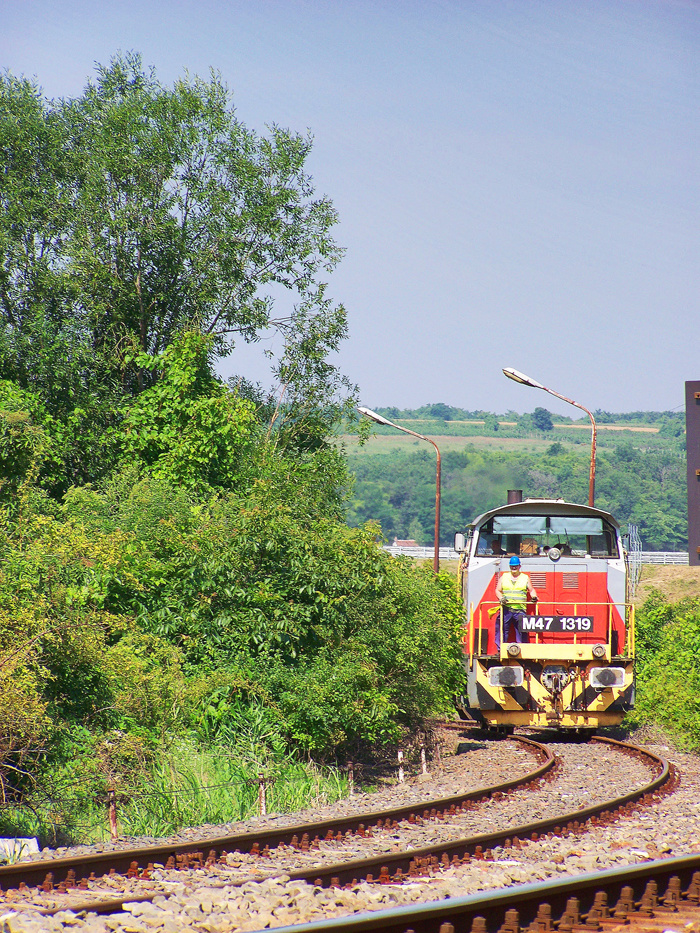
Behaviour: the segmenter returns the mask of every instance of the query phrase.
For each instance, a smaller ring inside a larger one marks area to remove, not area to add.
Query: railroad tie
[[[538,912],[533,922],[530,927],[531,933],[550,933],[554,928],[553,926],[551,905],[547,903],[542,903],[538,905]]]
[[[620,897],[614,909],[613,914],[614,919],[627,919],[628,914],[634,911],[633,889],[629,886],[624,886],[621,891]]]
[[[686,898],[693,903],[696,904],[700,903],[700,871],[696,871],[693,875],[690,885],[686,894]]]
[[[590,929],[600,929],[601,925],[600,921],[609,919],[608,900],[606,891],[597,891],[594,897],[594,903],[588,914],[586,921],[586,926]]]
[[[499,929],[498,933],[520,933],[519,914],[516,909],[507,909],[505,916],[504,923]]]

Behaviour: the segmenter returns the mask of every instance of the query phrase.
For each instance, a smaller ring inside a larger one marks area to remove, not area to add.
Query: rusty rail
[[[623,926],[632,933],[637,925],[643,930],[660,929],[682,930],[698,928],[689,926],[688,920],[700,920],[700,852],[691,855],[522,886],[491,890],[467,897],[396,908],[342,918],[276,928],[279,933],[456,933],[522,933],[526,930],[549,931],[599,931]]]
[[[437,872],[443,867],[463,865],[473,859],[492,858],[491,849],[500,846],[519,848],[521,841],[537,840],[541,836],[584,831],[587,821],[594,825],[614,819],[614,813],[630,809],[635,802],[643,799],[647,802],[657,799],[660,788],[668,791],[674,787],[675,773],[666,760],[646,750],[610,739],[598,737],[596,741],[603,742],[635,756],[650,759],[658,772],[653,779],[642,787],[623,796],[552,818],[463,839],[400,853],[302,869],[284,873],[292,880],[303,880],[317,885],[338,886],[357,883],[360,879],[382,883],[396,883]],[[216,862],[216,851],[233,849],[232,840],[247,839],[248,851],[262,852],[259,841],[273,831],[266,831],[212,840],[202,840],[178,847],[166,846],[107,853],[89,857],[24,863],[0,868],[0,883],[6,888],[11,868],[18,879],[21,869],[36,868],[37,877],[60,866],[59,871],[65,871],[75,863],[115,867],[115,861],[124,867],[129,859],[129,876],[139,876],[144,862],[161,859],[168,852],[174,867],[197,866]],[[387,923],[396,911],[374,913],[365,920],[359,917],[345,923],[361,923],[367,925],[327,926],[336,930],[413,930],[418,933],[423,930],[439,931],[439,926],[427,925],[420,919],[425,911],[425,923],[433,924],[435,906],[410,907],[410,928],[406,924],[406,908],[397,909],[404,925],[371,925],[386,914]],[[523,778],[463,795],[460,807],[468,808],[475,799],[493,796],[497,799],[505,790],[537,780],[553,767],[555,759],[545,747],[519,736],[519,740],[535,746],[547,758],[540,767]],[[68,908],[74,911],[87,910],[98,913],[112,913],[120,910],[122,903],[151,900],[156,893],[148,895],[129,894],[103,901],[93,901],[42,910],[43,914],[53,914]],[[394,809],[355,818],[359,834],[364,835],[366,824],[393,822],[398,814],[410,809],[415,821],[426,817],[439,818],[437,808],[426,803],[420,807]],[[309,829],[328,825],[331,821],[285,828],[277,833],[286,838],[294,830],[305,829],[308,848]],[[477,903],[501,904],[500,892],[488,892]],[[441,798],[443,816],[459,808],[452,798]],[[323,924],[342,924],[337,920],[308,925],[308,931],[327,928]],[[489,933],[491,926],[477,929],[473,933]],[[466,922],[459,919],[458,930],[467,930]],[[517,889],[522,892],[531,887],[540,890],[541,884]],[[416,815],[416,809],[424,809],[424,817]],[[453,923],[446,914],[441,923]],[[572,878],[563,883],[571,890]],[[506,933],[520,933],[508,926]],[[210,851],[207,860],[201,849]],[[459,898],[449,902],[455,906]],[[295,931],[307,928],[296,926]],[[473,898],[462,899],[471,902]]]
[[[423,819],[425,812],[443,813],[539,780],[555,765],[555,759],[549,749],[529,738],[518,736],[514,738],[533,752],[541,761],[535,769],[521,776],[499,784],[469,791],[461,794],[345,817],[232,834],[215,838],[113,850],[106,852],[62,858],[20,862],[0,867],[0,891],[19,887],[21,883],[31,887],[43,885],[51,873],[50,884],[55,886],[63,882],[107,874],[112,870],[119,874],[133,873],[135,866],[140,871],[150,863],[167,863],[170,858],[177,866],[217,859],[224,853],[234,851],[263,853],[266,847],[275,848],[281,844],[306,848],[315,840],[348,833],[364,834],[366,828],[379,822]]]

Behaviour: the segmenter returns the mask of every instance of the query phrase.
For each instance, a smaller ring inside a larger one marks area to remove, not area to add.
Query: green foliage
[[[42,833],[55,823],[67,837],[91,837],[104,822],[99,814],[107,787],[115,787],[125,800],[140,800],[148,781],[167,767],[173,776],[158,801],[127,806],[129,826],[172,826],[191,813],[220,813],[200,789],[207,779],[173,765],[174,744],[188,742],[200,757],[210,747],[232,760],[229,779],[247,781],[260,769],[270,773],[292,768],[292,757],[306,755],[323,761],[370,743],[392,741],[402,727],[448,711],[463,676],[458,633],[463,611],[452,581],[391,558],[377,547],[377,528],[350,529],[341,522],[344,464],[338,452],[322,449],[291,457],[272,442],[258,441],[237,492],[220,493],[175,483],[166,470],[134,463],[100,487],[73,488],[55,513],[35,509],[29,499],[20,517],[4,516],[0,570],[0,680],[8,672],[4,703],[0,701],[0,773],[15,819],[26,825],[25,803],[41,815]],[[239,794],[232,814],[248,812],[252,790]],[[162,410],[188,397],[191,381],[182,396],[167,395],[165,378]],[[170,804],[173,822],[164,820]]]
[[[553,430],[553,423],[551,415],[547,409],[540,407],[536,407],[532,414],[532,422],[534,429],[542,431],[549,431]]]
[[[239,122],[221,79],[184,78],[165,88],[133,53],[115,58],[75,100],[46,101],[35,84],[4,74],[0,80],[0,489],[0,760],[5,826],[32,827],[45,835],[94,838],[104,833],[104,793],[117,788],[126,830],[157,833],[179,829],[183,822],[244,817],[255,800],[260,770],[275,778],[271,806],[287,807],[338,792],[299,756],[330,760],[347,749],[391,741],[405,727],[449,709],[463,677],[459,640],[462,609],[451,581],[389,557],[378,548],[379,528],[349,529],[343,517],[350,483],[343,455],[333,444],[333,430],[344,419],[351,425],[353,388],[329,360],[347,334],[346,313],[328,298],[325,279],[342,254],[330,235],[337,218],[329,199],[316,195],[305,168],[312,140],[275,126],[262,138]],[[214,375],[216,359],[272,330],[281,334],[281,351],[269,357],[276,387],[267,392],[241,378],[225,385]],[[293,311],[276,317],[273,297],[284,293]],[[237,788],[213,796],[209,784]],[[450,417],[447,405],[432,411]]]
[[[184,331],[198,331],[208,336],[208,361],[235,351],[236,341],[256,341],[272,328],[282,334],[281,353],[271,356],[271,371],[279,386],[261,401],[261,416],[272,422],[281,444],[302,449],[323,447],[335,421],[352,410],[347,398],[355,390],[328,359],[346,335],[346,312],[327,298],[325,278],[342,256],[330,233],[338,218],[329,199],[316,195],[305,167],[312,139],[275,126],[261,138],[237,119],[227,88],[215,74],[207,81],[186,76],[166,88],[134,53],[115,57],[76,99],[46,101],[35,83],[6,74],[0,76],[0,149],[4,167],[0,179],[0,377],[37,396],[52,421],[48,432],[56,462],[41,473],[41,483],[57,499],[71,486],[100,480],[111,473],[124,453],[116,444],[125,400],[156,386],[172,359],[166,355]],[[189,436],[161,467],[172,475],[180,452],[190,464],[183,470],[217,486],[223,462],[204,464],[203,438],[219,415],[230,436],[244,427],[245,405],[219,393],[195,391],[188,412],[183,406],[167,428],[174,433],[189,414],[202,430],[196,442]],[[153,395],[131,414],[130,427],[159,431],[136,454],[158,459],[157,449],[170,441],[163,424],[153,427],[153,408],[164,398]],[[292,312],[276,317],[274,295],[285,291],[294,304]]]
[[[91,528],[120,529],[141,538],[123,556],[130,564],[128,577],[139,585],[125,586],[126,573],[105,593],[106,608],[136,613],[141,627],[179,647],[191,672],[230,670],[229,680],[201,700],[209,712],[198,726],[203,735],[231,735],[236,729],[228,722],[240,703],[263,702],[276,711],[277,726],[294,746],[321,756],[361,739],[386,740],[396,734],[397,724],[447,710],[462,678],[458,633],[461,608],[450,583],[387,556],[375,544],[375,529],[349,529],[335,518],[339,463],[332,452],[317,452],[305,463],[288,460],[270,448],[263,468],[241,499],[233,494],[183,510],[182,500],[166,518],[167,499],[162,481],[152,477],[135,483],[126,497],[121,483],[111,485],[102,493],[72,495],[66,504],[71,519]],[[323,470],[330,474],[327,488],[318,480]]]
[[[575,502],[588,501],[589,460],[558,443],[550,445],[544,454],[480,450],[470,446],[461,451],[447,451],[442,459],[441,545],[449,544],[455,531],[462,529],[475,517],[493,507],[505,504],[507,488],[521,488],[526,496],[562,497]],[[685,484],[685,465],[681,454],[670,450],[641,450],[623,442],[611,451],[598,452],[596,482],[596,505],[611,512],[622,523],[637,523],[645,548],[653,550],[684,550],[687,546],[687,522]],[[411,454],[397,450],[388,455],[355,453],[352,463],[356,479],[348,511],[348,523],[356,526],[371,520],[379,521],[387,537],[412,538],[429,545],[433,541],[435,482],[434,459],[425,450]]]
[[[185,332],[178,336],[167,350],[155,357],[139,354],[136,361],[141,367],[162,372],[157,382],[138,396],[129,406],[120,431],[122,449],[127,456],[143,463],[153,475],[186,487],[201,485],[230,488],[234,486],[257,433],[258,425],[252,402],[237,397],[212,376],[209,357],[212,341],[195,332]]]
[[[637,724],[647,722],[656,723],[673,733],[683,748],[696,751],[700,748],[700,600],[687,599],[675,604],[668,604],[658,592],[651,595],[637,617],[637,680],[638,686],[637,707],[631,721]]]
[[[31,393],[22,390],[12,383],[0,379],[0,497],[7,505],[15,503],[21,487],[28,487],[35,482],[45,460],[50,456],[51,445],[48,433],[41,425],[46,416],[38,399]]]

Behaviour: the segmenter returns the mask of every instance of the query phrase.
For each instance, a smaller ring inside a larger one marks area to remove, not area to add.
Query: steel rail
[[[448,842],[442,842],[394,854],[389,854],[319,867],[287,872],[291,880],[303,880],[322,886],[352,884],[361,879],[387,881],[432,871],[437,865],[458,864],[473,857],[488,858],[490,849],[516,841],[535,839],[549,833],[555,835],[583,829],[582,824],[600,817],[607,819],[612,818],[613,811],[622,809],[646,796],[650,796],[667,782],[671,776],[671,767],[666,760],[646,750],[607,738],[596,737],[595,741],[611,745],[635,756],[647,756],[659,769],[658,774],[644,786],[619,797],[553,817]]]
[[[594,933],[599,930],[617,928],[639,919],[643,928],[649,929],[654,916],[664,918],[666,929],[688,929],[687,922],[677,922],[688,909],[698,918],[700,914],[700,853],[688,855],[533,884],[490,890],[466,897],[406,906],[346,917],[276,928],[277,933],[421,933],[497,933],[503,931],[518,933],[525,930],[586,930]]]
[[[301,880],[320,886],[339,886],[356,883],[361,879],[383,883],[406,880],[437,871],[442,866],[463,864],[472,858],[491,858],[490,849],[500,845],[519,845],[520,840],[535,840],[546,834],[559,834],[585,830],[584,824],[601,816],[603,821],[613,818],[614,811],[624,809],[643,798],[651,800],[656,792],[665,785],[673,785],[673,771],[666,760],[647,750],[611,739],[597,737],[596,741],[611,745],[637,757],[647,757],[659,769],[659,773],[644,786],[619,797],[559,816],[458,840],[410,850],[406,852],[338,863],[320,867],[312,867],[284,873],[291,880]],[[75,911],[84,910],[106,913],[120,910],[120,904],[156,897],[158,892],[148,896],[125,896],[105,902],[86,902],[68,908]],[[69,905],[44,911],[53,914]]]
[[[316,836],[321,839],[332,833],[364,833],[366,827],[381,822],[420,818],[427,811],[442,814],[467,804],[535,782],[554,767],[556,760],[548,748],[524,736],[513,736],[516,740],[533,751],[541,761],[535,769],[521,776],[498,784],[472,790],[459,794],[350,816],[230,834],[218,837],[140,847],[127,848],[61,858],[19,862],[0,867],[0,890],[16,888],[22,883],[29,887],[43,885],[50,873],[50,883],[54,886],[67,880],[71,871],[78,880],[91,874],[107,874],[112,870],[118,874],[145,868],[149,862],[165,864],[171,857],[176,861],[184,856],[202,856],[201,862],[213,855],[217,860],[224,852],[263,852],[265,847],[274,848],[281,844],[290,845],[296,838],[296,844],[306,836],[310,843]]]

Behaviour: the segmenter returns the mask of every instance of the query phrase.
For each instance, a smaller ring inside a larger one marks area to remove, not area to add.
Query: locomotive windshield
[[[603,558],[619,558],[616,531],[610,523],[598,516],[512,515],[494,515],[478,529],[477,556],[517,555],[523,558],[546,555],[550,548],[557,547],[564,556]]]

